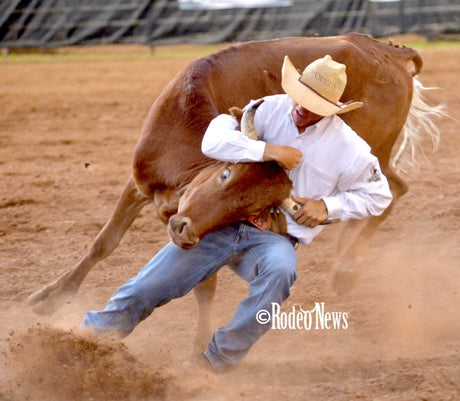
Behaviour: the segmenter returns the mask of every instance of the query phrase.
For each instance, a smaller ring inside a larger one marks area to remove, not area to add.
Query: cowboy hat
[[[328,54],[322,58],[316,60],[309,64],[300,75],[290,60],[288,56],[285,56],[282,71],[282,88],[295,102],[310,111],[318,115],[325,116],[344,113],[361,107],[364,103],[351,101],[344,103],[339,101],[345,89],[347,81],[346,71],[346,66],[334,61]]]

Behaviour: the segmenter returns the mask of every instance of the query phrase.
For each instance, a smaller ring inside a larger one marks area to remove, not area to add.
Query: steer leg
[[[95,264],[109,255],[118,245],[122,237],[145,205],[152,200],[146,197],[139,192],[134,182],[133,176],[131,177],[124,189],[109,220],[98,234],[88,253],[72,268],[68,270],[56,280],[34,293],[28,298],[27,303],[34,306],[34,312],[41,314],[49,314],[59,309],[64,303],[67,298],[76,293],[83,280]]]
[[[214,275],[198,284],[194,289],[194,293],[198,306],[198,315],[197,332],[194,339],[192,354],[201,354],[206,348],[211,336],[210,315],[211,317],[211,306],[215,295],[217,283],[217,272]]]
[[[407,185],[393,170],[389,169],[384,172],[388,180],[393,196],[393,200],[391,204],[382,215],[362,220],[352,220],[346,223],[339,237],[337,257],[332,272],[332,286],[334,290],[340,293],[346,293],[351,289],[357,277],[362,256],[368,248],[370,241],[380,225],[389,215],[393,209],[397,201],[408,189]]]

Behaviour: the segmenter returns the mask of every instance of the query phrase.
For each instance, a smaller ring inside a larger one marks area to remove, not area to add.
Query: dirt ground
[[[77,330],[86,311],[101,309],[116,288],[134,275],[169,239],[150,205],[145,208],[114,253],[89,274],[76,297],[52,316],[38,316],[24,302],[30,294],[57,277],[81,258],[109,216],[130,173],[132,153],[146,115],[155,98],[174,74],[194,57],[135,56],[137,50],[128,56],[73,58],[55,56],[34,60],[3,60],[0,69],[0,400],[237,400],[460,400],[460,280],[459,123],[451,119],[437,121],[443,135],[438,152],[432,154],[430,142],[424,144],[426,156],[419,154],[419,168],[405,174],[411,190],[399,202],[393,214],[383,223],[362,263],[358,280],[351,294],[338,296],[330,288],[330,269],[334,255],[337,226],[330,226],[307,248],[299,249],[299,276],[288,301],[282,307],[287,312],[297,306],[312,310],[316,302],[323,302],[327,311],[348,312],[348,329],[333,330],[270,330],[255,346],[238,369],[215,377],[180,377],[174,368],[189,355],[196,326],[196,305],[192,294],[161,307],[122,342],[101,343],[81,337]],[[429,93],[430,103],[445,102],[454,119],[460,120],[460,46],[422,49],[425,65],[419,79],[427,86],[441,87]],[[213,327],[223,326],[247,291],[245,283],[225,268],[221,271],[213,314]]]

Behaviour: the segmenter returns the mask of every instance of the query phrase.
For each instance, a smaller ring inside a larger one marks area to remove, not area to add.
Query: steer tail
[[[419,74],[423,66],[423,60],[420,54],[415,49],[397,44],[397,43],[390,40],[388,44],[392,47],[394,51],[392,53],[398,58],[406,61],[408,70],[413,77]]]
[[[412,56],[411,54],[410,60],[413,64],[413,67],[410,72],[414,77],[419,74],[421,70],[423,65],[423,61],[421,56],[418,52],[413,49],[409,49],[412,51]]]
[[[394,48],[398,58],[406,62],[408,71],[413,77],[413,93],[409,112],[404,126],[402,130],[402,143],[392,159],[391,163],[393,167],[400,171],[405,171],[407,166],[410,168],[417,167],[416,154],[418,149],[421,149],[421,144],[425,137],[431,138],[433,146],[433,150],[436,150],[440,141],[440,132],[434,121],[436,119],[449,116],[443,104],[432,106],[427,103],[425,99],[425,93],[436,88],[432,88],[424,87],[416,77],[422,69],[423,63],[421,55],[415,50],[411,48],[402,46],[390,41],[389,45]]]
[[[413,82],[413,93],[409,113],[402,131],[403,139],[399,148],[392,160],[392,166],[399,170],[406,170],[402,164],[412,167],[417,167],[416,154],[417,149],[421,148],[421,142],[426,137],[431,138],[433,145],[433,150],[436,150],[440,141],[440,132],[433,120],[444,117],[449,117],[444,104],[440,104],[433,106],[429,105],[426,101],[424,95],[427,91],[439,88],[430,88],[424,87],[418,79],[414,75]],[[420,71],[422,63],[420,56],[413,58],[414,61],[415,71]]]
[[[411,72],[412,76],[414,76],[418,75],[421,70],[423,65],[423,61],[422,58],[418,52],[415,52],[414,56],[413,56],[412,60],[414,67],[414,68]]]

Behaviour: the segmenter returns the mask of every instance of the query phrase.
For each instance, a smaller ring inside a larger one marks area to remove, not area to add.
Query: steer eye
[[[221,180],[223,181],[229,178],[230,174],[230,171],[227,167],[222,173],[220,177]]]

